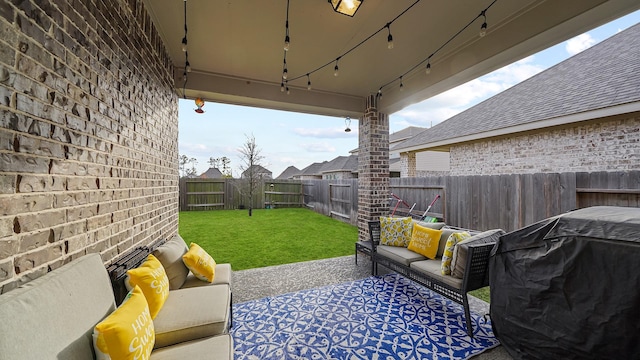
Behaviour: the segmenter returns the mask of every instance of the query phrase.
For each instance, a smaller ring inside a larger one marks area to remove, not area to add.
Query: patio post
[[[389,204],[389,122],[387,114],[378,112],[377,107],[378,98],[374,95],[369,95],[366,100],[365,114],[359,124],[358,182],[358,218],[359,240],[369,240],[368,222],[388,213]]]

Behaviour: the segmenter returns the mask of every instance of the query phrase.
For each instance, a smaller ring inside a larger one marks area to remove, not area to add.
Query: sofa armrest
[[[484,243],[482,244],[472,244],[468,245],[468,251],[466,269],[463,278],[463,291],[465,292],[475,290],[489,285],[488,267],[489,259],[491,251],[495,245],[495,243]]]

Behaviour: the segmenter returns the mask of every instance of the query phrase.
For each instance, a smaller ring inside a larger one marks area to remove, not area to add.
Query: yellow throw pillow
[[[467,232],[457,232],[450,235],[447,240],[442,258],[441,271],[441,275],[451,275],[451,264],[453,256],[453,251],[456,244],[462,241],[471,237],[471,235]]]
[[[214,282],[216,262],[207,252],[198,245],[192,242],[190,245],[189,251],[182,257],[185,264],[198,279],[211,283]]]
[[[136,286],[118,308],[106,318],[95,326],[93,334],[93,341],[97,360],[124,359],[149,359],[155,342],[155,335],[154,326],[145,297],[140,287]]]
[[[137,285],[140,287],[147,301],[151,316],[154,320],[169,295],[169,281],[164,268],[158,259],[154,256],[150,254],[142,265],[137,268],[131,269],[127,271],[127,276],[125,279],[125,285],[129,290]]]
[[[380,217],[380,223],[381,227],[380,236],[380,244],[385,245],[401,247],[406,247],[411,237],[413,223],[411,217],[398,218],[388,217]]]
[[[442,230],[437,230],[415,224],[413,228],[411,239],[408,246],[408,249],[431,259],[435,259]]]

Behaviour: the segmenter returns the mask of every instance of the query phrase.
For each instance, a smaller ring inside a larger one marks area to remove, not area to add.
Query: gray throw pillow
[[[505,234],[504,230],[500,229],[492,229],[473,236],[457,244],[454,248],[451,267],[452,271],[451,276],[462,279],[466,269],[468,249],[468,245],[472,244],[495,243],[501,235]]]
[[[186,280],[189,270],[184,263],[182,257],[188,250],[188,248],[184,240],[178,235],[177,235],[170,239],[153,251],[153,255],[158,259],[164,268],[169,280],[169,290],[175,290],[181,288]]]

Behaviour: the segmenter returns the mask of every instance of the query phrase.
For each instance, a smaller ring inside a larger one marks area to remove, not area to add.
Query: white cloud
[[[293,129],[293,132],[298,135],[303,137],[322,138],[342,138],[357,137],[357,133],[358,127],[357,122],[352,120],[350,126],[351,132],[344,132],[345,128],[297,128]]]
[[[566,42],[565,50],[572,56],[583,51],[583,50],[587,49],[595,44],[596,40],[587,33],[585,33],[571,39]]]
[[[494,95],[542,71],[544,67],[534,64],[534,57],[530,56],[477,79],[468,82],[420,103],[410,106],[392,115],[393,124],[403,127],[391,130],[396,131],[410,125],[429,127],[445,120]]]
[[[336,148],[330,144],[326,142],[317,142],[313,143],[305,143],[298,145],[306,151],[311,152],[335,152]]]

